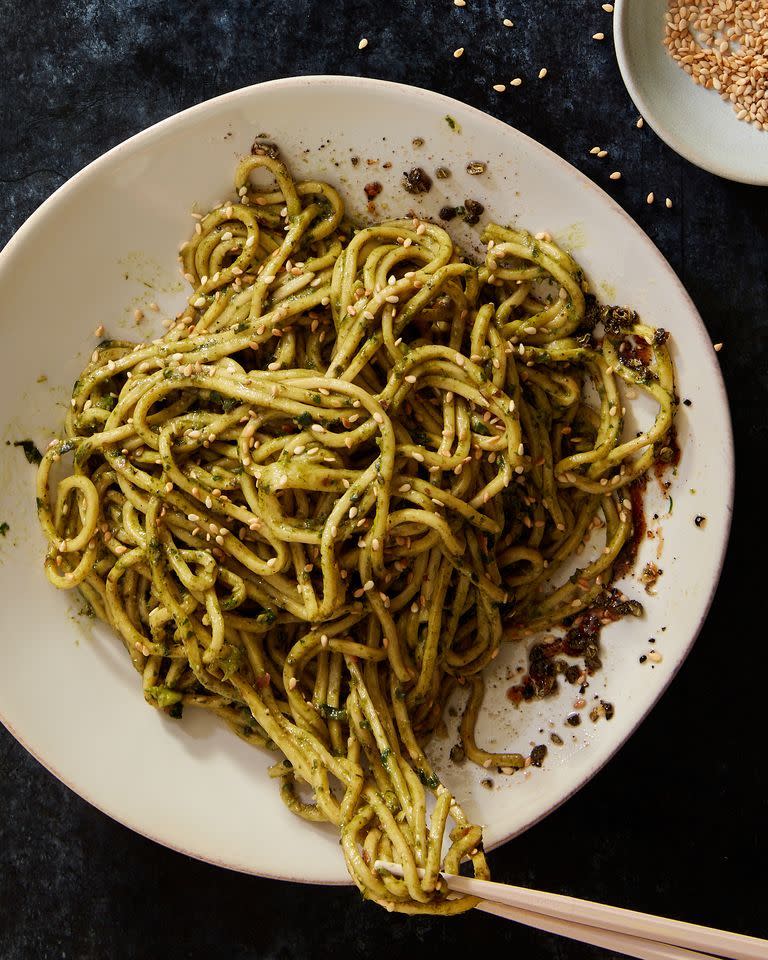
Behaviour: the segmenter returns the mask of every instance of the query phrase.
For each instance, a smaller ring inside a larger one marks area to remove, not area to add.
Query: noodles
[[[260,153],[239,163],[235,199],[207,213],[182,251],[183,271],[194,289],[187,307],[162,338],[143,343],[101,342],[73,390],[64,439],[51,442],[38,469],[38,513],[49,544],[44,568],[55,587],[79,588],[97,615],[117,631],[141,677],[146,701],[176,717],[193,705],[217,713],[245,741],[278,752],[272,769],[285,802],[299,817],[336,824],[350,874],[364,895],[398,912],[454,914],[474,906],[473,898],[448,899],[438,880],[440,868],[455,872],[468,856],[478,877],[488,877],[481,832],[441,783],[424,750],[457,683],[470,691],[460,731],[468,759],[512,772],[527,763],[522,753],[494,753],[476,743],[474,729],[483,696],[483,672],[503,643],[558,624],[599,600],[632,529],[625,488],[652,465],[672,428],[675,382],[664,333],[643,325],[631,311],[597,307],[577,263],[553,242],[492,224],[484,231],[488,254],[480,267],[465,261],[441,226],[409,217],[354,229],[344,221],[342,201],[331,185],[294,181],[280,159]],[[622,381],[650,395],[659,409],[651,428],[623,441]],[[596,528],[604,539],[603,551],[568,578],[568,562]],[[402,863],[403,880],[373,871],[376,857]],[[74,456],[73,474],[55,483],[50,471],[70,451]],[[272,174],[274,187],[258,190],[250,180],[255,170]],[[600,343],[592,335],[597,321],[606,329]]]

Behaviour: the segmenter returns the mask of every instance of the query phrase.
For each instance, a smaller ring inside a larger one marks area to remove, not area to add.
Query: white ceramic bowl
[[[614,37],[616,54],[624,82],[639,112],[656,133],[676,152],[699,167],[730,180],[759,185],[768,185],[768,132],[756,130],[753,126],[738,119],[730,104],[723,101],[717,93],[697,85],[669,55],[663,44],[667,0],[616,0],[614,16]]]
[[[604,632],[604,666],[588,692],[615,703],[615,719],[566,727],[573,691],[517,710],[506,700],[507,678],[525,652],[510,646],[496,662],[479,735],[499,748],[545,741],[555,729],[566,743],[551,747],[544,768],[494,780],[493,790],[479,785],[487,771],[446,763],[450,738],[432,748],[449,784],[486,828],[487,846],[498,844],[545,815],[587,781],[631,733],[667,685],[692,644],[713,596],[729,528],[733,476],[730,420],[718,365],[704,327],[683,288],[653,244],[608,196],[568,164],[522,134],[474,109],[430,92],[379,81],[336,77],[304,77],[268,83],[228,94],[160,123],[107,153],[58,190],[21,228],[0,257],[0,323],[7,350],[0,390],[4,441],[31,437],[42,445],[60,428],[72,383],[95,344],[94,328],[104,323],[108,335],[137,337],[133,309],[145,307],[148,326],[179,307],[184,297],[176,260],[177,247],[194,226],[189,211],[220,201],[230,192],[235,162],[260,132],[277,140],[297,176],[327,178],[341,188],[354,214],[364,213],[366,181],[382,181],[381,214],[401,213],[414,205],[428,215],[468,197],[480,200],[496,219],[550,232],[575,253],[605,300],[632,304],[650,321],[672,332],[681,394],[693,404],[680,410],[679,431],[685,452],[672,488],[674,510],[664,521],[663,575],[656,598],[645,598],[637,581],[626,588],[647,601],[647,618],[620,622]],[[132,828],[191,855],[240,870],[307,881],[344,882],[346,875],[335,831],[297,820],[285,809],[265,771],[272,758],[245,745],[209,716],[189,710],[181,723],[170,720],[144,705],[137,678],[121,645],[107,629],[77,615],[78,598],[52,589],[42,572],[43,541],[36,524],[32,470],[17,447],[0,446],[0,519],[11,526],[0,546],[0,715],[13,734],[60,779],[99,808]],[[401,192],[401,172],[415,164],[454,171],[420,199]],[[665,516],[670,504],[655,482],[649,484],[649,510]],[[637,661],[653,635],[664,658],[654,669]],[[486,175],[470,177],[464,168],[471,159],[488,162]],[[656,556],[658,540],[643,542],[640,563]],[[476,243],[477,233],[465,227],[464,242]],[[704,528],[693,525],[697,513],[708,517]],[[162,314],[146,309],[154,300]]]

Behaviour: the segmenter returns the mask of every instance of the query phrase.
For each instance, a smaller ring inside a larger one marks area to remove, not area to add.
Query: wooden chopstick
[[[621,933],[544,915],[520,908],[487,900],[480,900],[476,907],[478,910],[551,933],[596,946],[640,960],[716,960],[712,955],[689,950],[681,947],[656,941],[647,940]]]
[[[531,925],[541,926],[539,921],[548,918],[571,928],[582,928],[566,935],[579,940],[583,934],[597,931],[633,938],[640,943],[634,946],[647,950],[647,945],[656,943],[696,951],[733,960],[768,960],[768,941],[739,934],[561,895],[450,874],[440,874],[450,890],[482,898],[484,911],[526,922],[521,914],[529,914],[532,919]],[[401,877],[403,869],[397,864],[377,860],[376,866]],[[523,912],[515,917],[488,906],[502,905]],[[687,954],[653,953],[654,958],[683,958]],[[608,948],[628,953],[614,942]],[[636,956],[651,957],[650,952],[629,954]],[[565,926],[551,932],[564,933]]]

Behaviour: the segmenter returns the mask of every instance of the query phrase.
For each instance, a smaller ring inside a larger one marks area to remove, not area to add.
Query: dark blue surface
[[[764,732],[766,724],[763,670],[765,572],[759,551],[765,531],[760,464],[766,446],[768,399],[768,196],[764,190],[727,183],[695,168],[669,151],[648,128],[635,129],[636,113],[623,87],[613,55],[611,18],[595,0],[532,3],[521,0],[469,0],[462,10],[447,0],[314,0],[196,3],[126,0],[15,4],[0,0],[3,28],[0,112],[0,242],[4,242],[45,197],[92,158],[149,124],[216,94],[263,80],[300,73],[359,74],[408,82],[458,97],[511,123],[551,147],[611,192],[657,243],[689,289],[715,341],[725,341],[720,358],[732,403],[739,467],[733,535],[721,587],[695,650],[650,718],[611,764],[562,809],[490,858],[495,877],[768,937],[763,869],[768,852]],[[527,958],[597,958],[609,955],[477,914],[448,921],[399,918],[361,901],[357,892],[277,883],[228,873],[166,850],[113,823],[55,781],[0,726],[0,960],[135,958],[219,958],[396,957],[434,950]],[[520,75],[525,83],[501,96],[491,85]],[[588,155],[595,143],[611,150],[607,161]],[[671,211],[658,202],[668,194],[675,202]],[[359,53],[356,42],[365,35],[371,45]],[[624,174],[616,184],[607,178],[613,168]],[[542,65],[550,70],[546,81],[535,80]],[[590,40],[596,30],[606,31],[605,42]],[[658,200],[651,208],[644,199],[652,189]],[[451,56],[459,45],[467,49],[460,61]]]

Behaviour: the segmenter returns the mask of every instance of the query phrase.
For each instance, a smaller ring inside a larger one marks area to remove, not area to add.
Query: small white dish
[[[381,217],[400,215],[411,206],[434,218],[442,206],[477,198],[498,221],[550,232],[577,257],[603,301],[633,305],[647,321],[670,330],[681,400],[677,424],[683,455],[668,495],[653,478],[648,485],[647,510],[656,539],[642,539],[637,570],[657,557],[664,573],[652,598],[633,576],[624,589],[647,602],[645,618],[626,618],[603,632],[604,666],[592,679],[580,727],[565,725],[576,695],[567,683],[559,696],[514,708],[506,695],[527,655],[524,645],[506,645],[490,672],[478,739],[502,749],[544,742],[550,748],[544,766],[506,778],[477,767],[448,762],[457,719],[448,716],[449,736],[428,746],[447,785],[484,830],[488,849],[531,826],[575,792],[609,760],[656,702],[691,648],[714,595],[730,526],[733,480],[733,449],[727,399],[712,343],[690,299],[657,248],[613,200],[573,167],[530,138],[471,107],[428,91],[386,82],[344,77],[299,77],[239,90],[180,113],[112,149],[58,190],[15,235],[0,256],[0,337],[9,347],[0,386],[0,521],[10,524],[0,546],[0,719],[46,767],[89,802],[131,828],[176,849],[236,870],[308,882],[349,882],[335,829],[298,820],[283,804],[266,770],[275,758],[240,741],[217,718],[190,709],[179,723],[146,706],[137,677],[119,640],[105,626],[78,616],[79,596],[54,590],[43,574],[44,541],[35,515],[34,469],[12,443],[29,437],[42,446],[60,430],[73,385],[105,324],[107,337],[141,339],[186,302],[175,253],[193,228],[192,210],[205,210],[231,193],[234,166],[260,132],[277,141],[296,178],[326,178],[340,189],[352,216],[366,216],[365,184],[374,178],[384,185],[377,203]],[[414,166],[451,168],[452,175],[418,198],[402,192],[401,173]],[[592,722],[587,715],[600,698],[615,705],[614,719]],[[468,248],[477,243],[478,230],[451,230]],[[489,164],[483,176],[469,176],[466,163],[479,160]],[[637,662],[655,646],[662,662]],[[137,329],[134,309],[143,307],[146,317]]]
[[[667,0],[616,0],[614,16],[614,36],[616,55],[624,82],[639,112],[656,133],[674,150],[692,163],[723,178],[755,185],[768,185],[768,131],[760,131],[738,119],[730,103],[724,102],[714,90],[707,90],[694,82],[668,53],[663,43]]]

